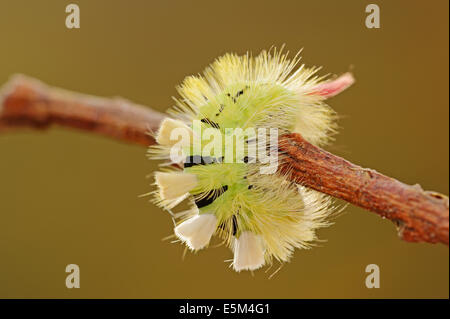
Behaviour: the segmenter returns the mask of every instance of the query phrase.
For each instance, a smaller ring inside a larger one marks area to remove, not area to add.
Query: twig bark
[[[332,196],[344,200],[357,206],[362,207],[394,222],[398,228],[398,234],[403,240],[411,242],[449,243],[449,201],[448,197],[437,193],[424,191],[418,184],[411,186],[381,174],[372,169],[362,168],[309,143],[297,134],[289,134],[281,137],[279,145],[280,150],[283,155],[283,163],[280,168],[291,180]]]
[[[279,147],[284,159],[280,168],[291,180],[371,211],[391,220],[397,225],[400,238],[406,241],[413,242],[443,243],[448,245],[449,229],[449,197],[433,192],[423,191],[419,185],[410,186],[372,170],[359,167],[339,157],[325,151],[309,143],[297,134],[288,134],[280,138]],[[8,130],[20,127],[46,128],[53,124],[63,125],[101,134],[127,142],[148,146],[155,142],[147,132],[156,130],[165,115],[142,106],[118,98],[114,99],[101,98],[72,92],[50,87],[37,80],[20,75],[13,77],[0,93],[0,131]]]
[[[48,86],[38,80],[21,75],[15,75],[3,88],[0,92],[0,131],[21,127],[30,127],[40,129],[44,129],[54,124],[72,127],[101,134],[127,142],[131,142],[147,146],[155,142],[148,132],[157,130],[160,122],[166,115],[133,103],[121,98],[107,99],[73,92]]]

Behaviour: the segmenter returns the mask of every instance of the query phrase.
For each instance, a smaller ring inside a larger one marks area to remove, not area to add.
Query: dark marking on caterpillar
[[[227,96],[231,98],[233,101],[233,103],[237,103],[235,102],[237,101],[235,96],[232,97],[230,93],[227,93]]]
[[[196,199],[194,200],[197,207],[200,208],[207,206],[211,204],[228,189],[228,188],[227,184],[218,189],[215,189],[208,192],[199,194],[200,199]]]
[[[253,185],[249,185],[248,188],[249,190],[253,188]]]
[[[215,163],[219,163],[223,160],[221,158],[217,159],[213,157],[208,156],[192,155],[191,156],[187,156],[184,163],[184,168],[188,168],[197,165],[206,165]]]
[[[214,122],[207,118],[203,118],[202,120],[201,118],[201,122],[202,122],[209,125],[213,127],[213,128],[220,129],[220,127],[218,123]]]
[[[232,215],[231,220],[232,218],[232,234],[234,237],[237,233],[238,228],[237,219],[236,215]],[[225,222],[221,222],[218,226],[221,230],[226,231],[227,227],[226,223]]]
[[[237,230],[238,228],[236,215],[233,215],[232,218],[232,232],[233,236],[235,236],[237,232]]]
[[[218,117],[223,110],[225,106],[224,104],[220,104],[219,111],[220,112],[216,113],[216,117],[217,115]]]
[[[246,156],[242,159],[244,163],[250,163],[248,162],[254,163],[254,159],[255,158]]]
[[[242,89],[236,93],[238,94],[234,95],[236,96],[232,98],[234,102],[235,104],[237,100],[238,97],[239,99],[239,96],[243,95],[245,90],[249,88],[248,84],[244,89]]]

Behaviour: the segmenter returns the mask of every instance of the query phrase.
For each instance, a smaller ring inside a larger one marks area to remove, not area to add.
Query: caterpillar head
[[[181,97],[169,112],[171,117],[164,120],[155,136],[158,145],[150,147],[150,158],[166,160],[161,171],[155,173],[155,179],[158,190],[154,192],[157,204],[169,211],[184,200],[188,199],[191,209],[173,215],[180,220],[174,230],[176,236],[191,249],[196,251],[207,247],[212,237],[217,235],[230,247],[234,254],[232,266],[236,271],[257,269],[274,260],[284,262],[289,260],[295,248],[310,248],[316,239],[316,229],[329,225],[329,217],[334,211],[330,197],[289,181],[276,168],[283,155],[278,156],[278,135],[295,131],[312,143],[319,145],[327,143],[335,130],[335,113],[324,103],[325,99],[340,92],[353,83],[353,77],[348,73],[331,82],[316,75],[317,69],[299,65],[298,54],[292,60],[280,51],[273,50],[251,58],[249,54],[242,56],[228,54],[218,59],[206,69],[203,76],[188,77],[178,89]]]

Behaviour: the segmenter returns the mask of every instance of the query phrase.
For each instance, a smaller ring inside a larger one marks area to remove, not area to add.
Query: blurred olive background
[[[410,184],[419,183],[426,189],[449,194],[449,66],[448,1],[224,1],[62,1],[0,0],[0,83],[4,83],[14,73],[24,73],[56,86],[100,96],[120,96],[162,111],[171,106],[176,87],[187,75],[199,73],[218,56],[230,51],[242,54],[285,44],[292,53],[304,47],[303,62],[309,65],[324,65],[322,73],[340,74],[351,69],[358,81],[350,90],[328,101],[342,116],[340,134],[329,150],[362,166],[373,168]],[[211,248],[182,258],[184,247],[161,239],[172,233],[172,222],[168,214],[138,195],[149,192],[151,180],[146,178],[158,165],[146,159],[146,149],[78,131],[56,127],[44,132],[25,130],[0,135],[0,298],[384,298],[449,298],[449,248],[443,245],[405,243],[398,239],[392,222],[350,205],[334,226],[320,231],[319,237],[326,240],[316,249],[296,251],[291,263],[287,264],[271,280],[267,278],[278,266],[266,272],[234,273],[224,261],[233,257],[226,247]],[[81,6],[81,29],[65,28],[65,6],[72,2]],[[65,285],[65,266],[72,263],[79,264],[81,271],[81,288],[68,290]],[[366,29],[365,6],[377,2],[381,11],[381,29]],[[380,266],[381,289],[367,289],[365,267],[372,262]]]

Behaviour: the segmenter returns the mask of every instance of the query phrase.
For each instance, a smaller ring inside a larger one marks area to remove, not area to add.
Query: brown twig
[[[0,131],[20,127],[30,127],[43,129],[53,124],[57,124],[102,134],[114,138],[147,146],[155,142],[148,132],[157,130],[160,122],[165,115],[146,107],[135,104],[121,98],[108,99],[81,94],[47,86],[38,80],[20,75],[15,75],[3,88],[0,92]]]
[[[288,175],[289,179],[321,192],[343,200],[376,213],[392,221],[397,225],[399,235],[404,241],[415,242],[444,243],[448,245],[449,239],[449,201],[448,197],[437,193],[424,191],[419,185],[407,185],[370,169],[362,168],[309,143],[297,134],[287,134],[280,139],[279,148],[283,155],[283,164],[279,166],[281,171]]]
[[[448,243],[449,231],[449,198],[437,193],[423,191],[419,185],[410,186],[370,169],[364,169],[308,143],[299,134],[290,134],[280,137],[280,150],[285,158],[279,169],[292,180],[319,191],[341,199],[390,219],[398,226],[400,238],[410,242]],[[148,134],[149,130],[156,130],[161,120],[165,115],[142,106],[134,104],[122,99],[108,99],[79,94],[47,86],[39,81],[22,76],[15,76],[3,89],[0,94],[0,131],[27,126],[41,129],[56,124],[73,127],[101,134],[121,140],[146,146],[153,144],[154,140]]]

